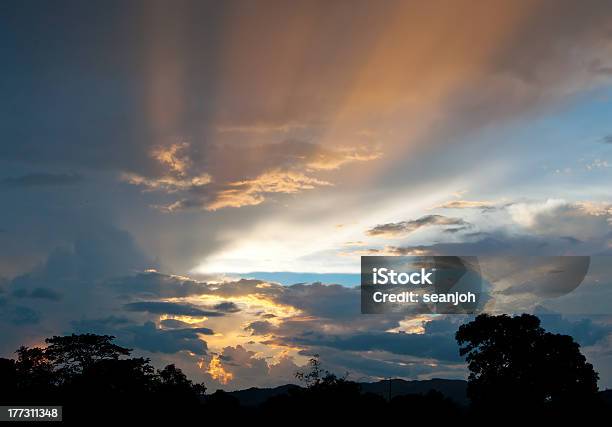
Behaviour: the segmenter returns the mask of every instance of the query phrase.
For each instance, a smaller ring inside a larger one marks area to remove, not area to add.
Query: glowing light
[[[164,320],[177,320],[189,324],[198,324],[208,319],[208,317],[204,316],[194,316],[178,315],[162,314],[160,317],[160,322]]]
[[[211,375],[212,378],[218,381],[223,384],[227,384],[229,382],[233,379],[233,374],[225,370],[219,357],[219,356],[215,355],[211,360],[208,366],[207,372]]]
[[[391,332],[398,333],[400,332],[412,334],[424,334],[426,324],[434,319],[438,315],[431,315],[423,314],[425,315],[420,315],[403,319],[404,320],[399,321],[399,325],[395,328],[387,330],[386,332]]]

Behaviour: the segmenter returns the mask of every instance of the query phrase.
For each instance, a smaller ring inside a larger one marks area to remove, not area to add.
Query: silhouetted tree
[[[173,402],[192,403],[198,403],[202,398],[207,390],[203,383],[192,383],[182,371],[173,364],[169,364],[163,370],[157,370],[156,392],[161,395],[164,400]]]
[[[113,399],[122,398],[132,393],[148,393],[154,391],[156,385],[155,368],[149,364],[149,359],[141,358],[130,358],[126,359],[102,359],[86,367],[80,375],[75,375],[73,381],[71,381],[70,388],[76,391],[88,390],[89,393],[94,393],[100,395],[108,396]]]
[[[307,389],[314,391],[317,390],[321,391],[322,390],[344,387],[348,384],[352,385],[356,383],[347,380],[348,373],[340,377],[322,368],[321,365],[319,355],[315,354],[308,362],[308,371],[298,371],[295,375],[296,379],[304,383]]]
[[[17,372],[15,362],[13,359],[0,358],[0,402],[9,402],[14,396],[17,392]]]
[[[44,351],[45,357],[52,362],[57,370],[67,377],[81,373],[92,366],[96,362],[104,360],[117,360],[122,356],[128,356],[132,350],[117,345],[112,342],[115,337],[107,335],[83,334],[78,335],[73,334],[68,336],[54,336],[45,340],[48,345]]]
[[[43,392],[47,391],[58,384],[59,378],[55,371],[54,366],[46,355],[45,350],[40,348],[29,348],[22,345],[16,352],[18,357],[15,363],[15,367],[17,376],[17,385],[18,389],[28,389],[33,392]]]
[[[196,417],[205,389],[204,384],[194,384],[173,364],[156,371],[147,358],[129,358],[131,350],[114,344],[112,336],[87,334],[60,337],[55,336],[46,340],[47,347],[19,347],[16,360],[0,359],[0,396],[3,403],[47,403],[54,402],[66,406],[66,414],[74,420],[87,418],[88,414],[95,413],[100,417],[144,417],[156,419],[160,416]],[[105,405],[114,409],[106,413],[98,410]],[[178,410],[178,415],[169,410],[168,405]]]
[[[296,372],[295,376],[298,380],[306,385],[306,387],[311,387],[319,383],[323,377],[327,373],[321,367],[318,353],[309,359],[307,366],[308,366],[308,371],[300,371]]]
[[[346,375],[340,377],[322,368],[319,356],[315,354],[308,362],[308,370],[296,372],[296,378],[305,384],[305,388],[293,389],[285,396],[270,400],[265,409],[272,412],[277,411],[282,408],[288,415],[293,412],[303,412],[310,409],[313,414],[303,414],[304,417],[322,412],[329,413],[335,412],[347,415],[349,411],[355,411],[364,407],[359,404],[363,396],[359,384],[348,380]]]
[[[305,387],[289,386],[284,393],[274,395],[256,407],[241,405],[240,400],[230,393],[219,391],[206,397],[204,384],[194,384],[175,364],[156,370],[147,358],[130,358],[131,350],[115,345],[111,336],[86,334],[49,338],[47,347],[19,348],[16,360],[0,359],[0,404],[63,404],[65,421],[77,424],[94,417],[99,422],[110,422],[119,419],[138,422],[149,421],[177,423],[228,418],[249,421],[258,417],[263,420],[285,420],[299,417],[300,421],[370,421],[381,423],[409,415],[411,420],[426,421],[431,419],[453,421],[463,416],[466,412],[439,392],[394,396],[389,403],[381,394],[362,393],[360,384],[347,380],[348,374],[340,377],[324,369],[317,354],[311,358],[305,370],[297,373],[296,378],[304,383]],[[457,333],[457,339],[471,371],[468,392],[477,409],[471,414],[486,413],[487,404],[493,407],[517,402],[534,406],[542,405],[554,414],[563,412],[558,409],[569,408],[575,412],[577,405],[595,394],[597,375],[579,352],[579,347],[570,336],[549,334],[542,329],[537,317],[526,315],[518,317],[480,315],[474,321],[461,327]],[[608,414],[610,409],[602,402],[600,407],[591,405],[587,413]]]
[[[466,358],[470,372],[468,386],[468,395],[476,406],[491,408],[519,403],[523,407],[537,407],[546,404],[582,400],[593,397],[597,391],[597,383],[598,375],[579,350],[579,346],[570,336],[554,334],[545,331],[540,325],[540,320],[535,316],[527,314],[513,317],[506,315],[494,316],[481,314],[473,321],[461,326],[456,334],[456,339],[460,346],[460,354]]]

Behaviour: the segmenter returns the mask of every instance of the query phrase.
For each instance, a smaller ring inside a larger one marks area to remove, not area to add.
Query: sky
[[[361,255],[612,255],[612,3],[604,1],[250,1],[25,1],[0,4],[0,199],[0,354],[6,357],[21,345],[40,345],[50,335],[85,332],[107,333],[157,364],[174,363],[213,390],[294,383],[294,373],[314,354],[319,354],[325,368],[364,382],[390,377],[411,379],[467,377],[453,337],[458,326],[470,318],[453,315],[361,315],[359,309],[359,268]],[[547,329],[573,335],[600,374],[600,388],[612,387],[612,295],[607,277],[566,302],[531,301],[524,310],[540,314]],[[507,297],[505,310],[517,309]]]

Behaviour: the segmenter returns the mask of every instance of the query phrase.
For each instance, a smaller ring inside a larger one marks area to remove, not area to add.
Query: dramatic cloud
[[[508,210],[513,220],[522,227],[543,235],[566,235],[582,240],[598,238],[612,231],[612,205],[605,203],[599,203],[581,202],[573,203],[560,199],[549,199],[542,203],[517,203],[510,206]]]
[[[116,275],[130,274],[135,269],[146,268],[148,261],[129,234],[103,223],[97,223],[95,227],[79,231],[77,239],[52,251],[44,261],[34,266],[30,271],[5,281],[0,308],[0,323],[27,325],[37,324],[42,325],[38,330],[32,328],[18,329],[7,325],[3,326],[3,339],[0,347],[2,352],[12,352],[20,345],[35,340],[40,340],[46,332],[61,333],[70,322],[83,316],[108,316],[109,311],[113,311],[122,305],[109,292],[98,286]]]
[[[454,235],[471,228],[477,231],[463,234],[461,240],[442,241],[431,244],[403,245],[387,245],[378,248],[374,247],[367,248],[366,244],[362,243],[360,248],[343,253],[358,255],[448,255],[452,254],[471,255],[594,255],[608,253],[612,236],[612,209],[610,203],[578,202],[571,202],[561,199],[546,199],[542,201],[533,201],[509,202],[496,208],[496,216],[488,217],[485,231],[479,231],[481,217],[470,223],[462,219],[433,215],[422,217],[417,220],[380,225],[368,231],[368,235],[387,237],[401,236],[412,230],[428,225],[447,225],[452,222],[463,225],[442,230],[444,234]]]
[[[110,317],[106,318],[82,320],[72,323],[73,330],[78,333],[89,333],[108,334],[116,337],[119,343],[128,347],[135,348],[153,353],[162,353],[171,354],[183,351],[188,351],[201,356],[207,353],[207,345],[200,335],[209,336],[214,333],[210,328],[196,327],[165,329],[157,327],[154,322],[148,321],[143,324],[134,323],[126,318]]]
[[[161,314],[178,315],[198,317],[205,317],[222,316],[225,314],[221,312],[204,310],[193,305],[169,302],[157,302],[150,301],[146,302],[137,302],[126,304],[125,307],[128,311],[142,311],[154,314]]]
[[[386,246],[382,248],[373,248],[357,250],[351,254],[360,255],[403,256],[440,255],[453,255],[460,254],[466,256],[504,255],[511,256],[519,254],[536,256],[541,255],[553,256],[562,254],[573,255],[603,255],[609,253],[608,242],[608,236],[597,242],[581,242],[568,236],[547,238],[536,236],[514,236],[503,233],[478,233],[479,238],[468,241],[439,243],[428,245],[400,246]]]
[[[240,308],[233,302],[222,302],[213,306],[214,309],[223,312],[231,313],[235,313],[240,311]]]
[[[537,308],[534,313],[541,319],[543,327],[551,332],[565,334],[572,336],[581,346],[588,346],[593,345],[606,339],[612,332],[612,325],[605,323],[601,323],[589,318],[579,318],[581,317],[568,318],[556,313],[541,308]]]
[[[138,273],[133,275],[117,277],[107,281],[106,286],[124,295],[135,296],[146,298],[152,296],[163,298],[178,298],[202,294],[209,292],[208,286],[204,283],[185,277],[181,276],[161,274],[154,270]]]
[[[333,171],[348,163],[371,161],[380,157],[380,153],[363,148],[351,149],[344,148],[328,149],[316,144],[293,141],[243,147],[240,149],[226,145],[211,147],[208,152],[211,159],[205,159],[195,167],[190,155],[197,156],[196,152],[190,152],[190,143],[173,144],[166,148],[156,148],[151,154],[167,171],[166,176],[149,178],[129,173],[122,175],[125,182],[143,187],[146,191],[163,191],[167,193],[183,192],[183,197],[167,205],[156,206],[162,211],[171,212],[192,208],[212,211],[230,207],[236,208],[261,204],[271,194],[293,194],[323,186],[332,186],[330,182],[313,177],[312,173],[320,171]]]
[[[264,387],[290,383],[295,383],[295,373],[300,369],[289,356],[282,355],[276,360],[267,361],[265,358],[257,357],[256,352],[247,350],[241,344],[234,347],[230,346],[223,348],[219,354],[213,357],[206,366],[206,372],[210,375],[211,379],[216,381],[221,385],[227,385],[231,382],[233,387],[242,388],[246,388],[250,384],[260,384]]]
[[[460,218],[447,217],[442,215],[426,215],[414,220],[405,221],[394,223],[381,224],[367,231],[366,234],[370,236],[381,236],[390,237],[399,236],[411,233],[421,228],[431,226],[469,226],[469,223]]]
[[[465,365],[458,359],[451,335],[463,319],[431,316],[361,316],[358,289],[334,284],[334,274],[357,274],[360,254],[564,255],[612,254],[609,185],[612,175],[609,135],[612,3],[595,0],[456,2],[356,1],[161,2],[117,8],[102,2],[73,2],[67,14],[62,1],[11,5],[0,19],[0,46],[3,52],[0,157],[0,190],[4,208],[0,212],[0,351],[7,357],[21,344],[38,345],[45,336],[76,331],[107,333],[154,362],[179,364],[194,379],[227,389],[292,382],[294,372],[314,353],[335,373],[351,372],[363,380],[392,376],[406,378],[465,377]],[[602,374],[602,386],[612,386],[611,339],[603,319],[576,320],[551,316],[550,329],[575,333]],[[603,287],[581,287],[558,304],[565,308],[595,307],[609,313],[609,295]],[[537,289],[519,285],[501,296],[507,306]],[[235,278],[245,272],[265,272],[271,281]],[[86,25],[74,24],[86,16]]]
[[[215,210],[227,207],[240,207],[261,204],[265,199],[265,195],[272,193],[293,194],[305,190],[311,190],[318,186],[324,186],[331,185],[331,183],[310,177],[298,172],[293,172],[274,170],[262,174],[251,180],[247,180],[229,183],[226,188],[215,194],[212,200],[205,205],[206,210]],[[177,204],[171,205],[167,208],[171,211],[193,204],[193,202],[186,201],[182,201]]]
[[[250,332],[254,335],[266,335],[270,333],[276,329],[275,325],[268,321],[256,321],[247,325],[244,329]]]
[[[457,346],[452,333],[441,336],[436,336],[429,334],[414,334],[379,332],[371,332],[369,333],[362,333],[339,335],[310,334],[294,337],[286,337],[287,341],[291,344],[328,347],[350,351],[369,351],[378,350],[400,355],[409,355],[422,358],[428,358],[445,361],[457,362],[461,360],[458,353]]]

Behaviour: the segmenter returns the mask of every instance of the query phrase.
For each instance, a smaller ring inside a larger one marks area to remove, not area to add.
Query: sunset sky
[[[0,6],[0,199],[0,355],[6,357],[21,345],[41,345],[46,336],[76,332],[108,333],[156,364],[175,363],[211,390],[293,383],[295,371],[313,354],[319,354],[324,367],[363,382],[386,378],[465,378],[466,369],[452,336],[467,317],[436,315],[360,315],[359,272],[361,255],[612,255],[612,2],[592,1],[135,1],[4,1]],[[542,315],[544,327],[574,336],[600,375],[600,387],[612,387],[612,291],[607,276],[597,289],[573,300],[588,316],[569,316],[534,302],[529,309]]]

